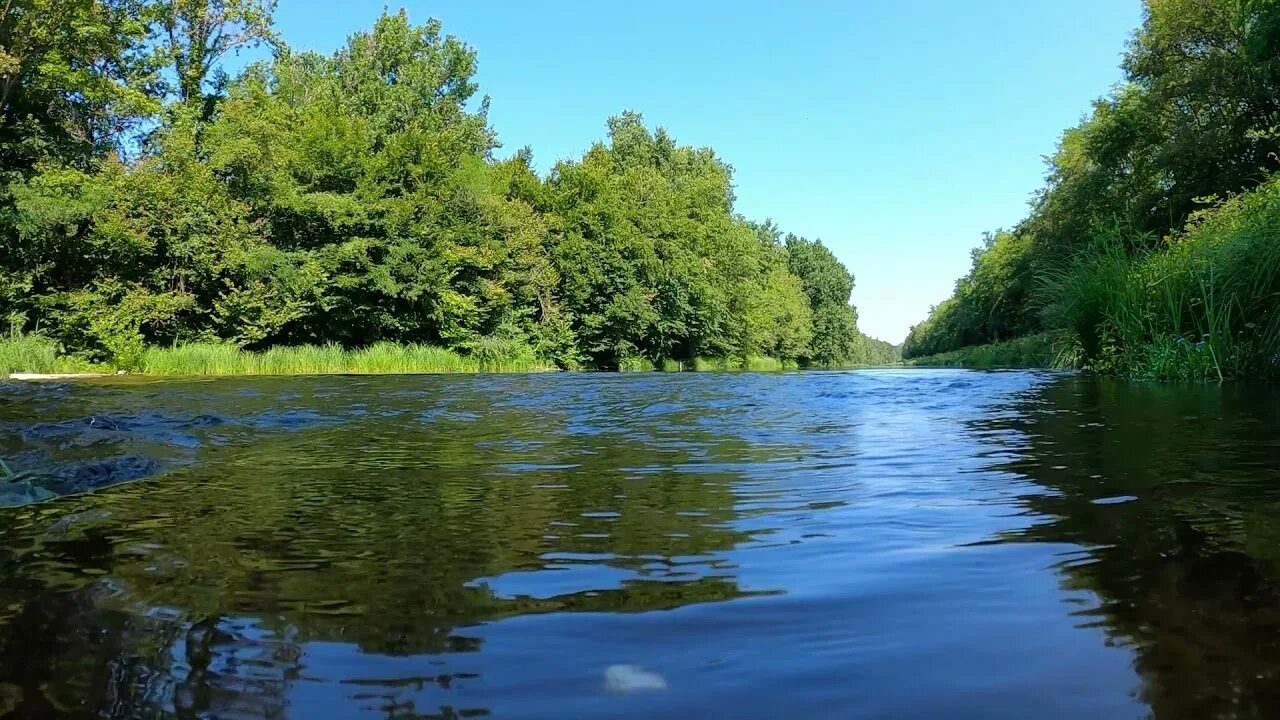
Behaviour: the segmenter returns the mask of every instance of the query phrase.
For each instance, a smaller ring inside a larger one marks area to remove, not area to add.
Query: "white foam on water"
[[[663,676],[639,666],[626,664],[610,665],[604,672],[606,691],[617,693],[629,693],[663,691],[667,689],[667,683]]]

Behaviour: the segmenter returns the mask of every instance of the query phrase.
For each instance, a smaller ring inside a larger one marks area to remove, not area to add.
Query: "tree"
[[[849,302],[854,284],[853,276],[834,254],[819,241],[812,241],[793,235],[788,235],[786,245],[790,269],[799,279],[809,300],[813,318],[813,336],[806,356],[811,363],[828,366],[848,363],[854,360],[861,335],[857,327],[857,311]]]
[[[1094,104],[1091,113],[1077,126],[1066,131],[1049,163],[1046,183],[1033,202],[1029,216],[1008,234],[1001,234],[978,251],[969,274],[958,282],[952,299],[937,306],[929,320],[913,329],[906,353],[939,352],[1045,329],[1036,308],[1054,306],[1053,279],[1070,269],[1088,265],[1095,256],[1138,258],[1165,249],[1197,212],[1228,197],[1253,190],[1280,169],[1280,5],[1272,0],[1146,0],[1143,24],[1132,37],[1122,65],[1128,82]]]
[[[126,145],[126,130],[158,108],[144,46],[146,30],[140,3],[133,0],[9,0],[0,11],[0,310],[6,315],[15,312],[36,321],[32,298],[48,275],[66,272],[69,264],[82,264],[85,259],[59,251],[50,255],[24,239],[18,228],[22,220],[14,199],[31,179],[43,171],[56,174],[49,184],[70,192],[54,203],[41,206],[46,214],[74,218],[86,211],[86,201],[75,192],[81,174],[93,171],[104,157]]]
[[[545,181],[535,173],[528,148],[500,161],[486,98],[477,96],[475,51],[431,21],[414,26],[404,12],[385,14],[332,55],[289,52],[274,35],[269,0],[15,0],[21,13],[5,17],[6,29],[28,33],[0,59],[7,80],[5,122],[35,122],[45,135],[7,123],[11,136],[41,151],[10,163],[0,221],[0,311],[16,311],[77,354],[133,368],[149,345],[209,341],[256,349],[282,344],[334,343],[353,348],[386,341],[440,345],[478,358],[539,357],[566,367],[609,367],[710,357],[744,363],[755,355],[832,364],[870,355],[848,301],[853,278],[822,244],[783,237],[773,224],[755,225],[735,214],[731,168],[710,149],[682,146],[663,128],[650,129],[636,112],[608,119],[608,140],[596,144],[579,160],[559,163]],[[279,51],[228,80],[216,67],[226,53],[267,42]],[[133,121],[147,131],[144,143],[124,137]],[[53,23],[34,11],[56,11]],[[47,138],[66,142],[55,152]]]
[[[148,6],[147,17],[153,25],[155,52],[158,59],[172,69],[174,76],[173,91],[181,103],[202,102],[205,96],[205,87],[223,57],[227,54],[263,44],[278,44],[278,39],[272,27],[272,20],[277,0],[154,0]]]
[[[709,150],[678,146],[662,128],[650,133],[636,112],[609,119],[609,144],[598,143],[580,161],[560,163],[551,174],[552,206],[564,225],[553,251],[559,271],[565,278],[564,296],[587,354],[599,365],[615,365],[627,357],[690,359],[700,354],[723,355],[738,350],[732,328],[729,262],[751,261],[757,242],[750,228],[735,222],[731,212],[730,170]]]
[[[40,162],[70,163],[82,166],[116,146],[122,131],[132,122],[158,108],[148,90],[150,77],[142,46],[146,32],[139,0],[8,0],[0,10],[0,172],[5,173],[5,183],[30,173]]]

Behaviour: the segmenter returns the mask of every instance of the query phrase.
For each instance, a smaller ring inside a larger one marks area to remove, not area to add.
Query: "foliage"
[[[156,37],[155,60],[173,69],[173,91],[184,102],[202,102],[205,96],[204,87],[220,61],[227,53],[253,47],[264,42],[273,43],[277,40],[271,26],[276,0],[168,0],[151,4],[144,15],[153,26]],[[226,84],[226,77],[221,75],[214,80],[219,87]]]
[[[0,8],[0,182],[7,183],[30,172],[43,162],[68,162],[82,167],[110,149],[133,120],[159,109],[149,90],[150,72],[142,46],[147,33],[140,0],[12,0]]]
[[[861,366],[865,365],[878,366],[894,365],[902,363],[902,345],[894,345],[889,342],[870,337],[859,332],[855,340],[853,352],[843,363],[847,366]]]
[[[794,275],[800,279],[812,313],[813,337],[804,356],[809,363],[821,366],[832,366],[853,361],[858,346],[857,312],[848,302],[854,285],[854,277],[820,241],[812,241],[793,235],[787,235],[786,246],[789,268]]]
[[[741,357],[756,354],[794,358],[802,355],[812,333],[809,314],[799,282],[787,271],[786,252],[771,225],[756,227],[734,215],[730,169],[709,150],[679,146],[663,129],[651,132],[637,113],[626,113],[610,120],[610,141],[593,146],[580,161],[558,163],[549,180],[546,205],[560,219],[551,250],[557,273],[563,278],[563,307],[587,357],[598,367],[618,366],[624,358],[642,357],[656,364],[664,358]]]
[[[384,15],[331,56],[291,52],[271,27],[271,0],[74,0],[68,3],[22,0],[4,18],[5,123],[0,139],[4,179],[0,220],[0,311],[22,313],[24,331],[38,329],[79,358],[132,371],[256,367],[232,352],[306,346],[305,357],[362,348],[388,356],[430,346],[466,359],[467,367],[653,367],[849,364],[874,356],[848,302],[853,277],[822,244],[783,235],[772,223],[753,224],[733,212],[732,169],[709,149],[686,147],[630,111],[610,119],[608,139],[539,178],[527,148],[502,161],[487,118],[488,98],[477,98],[475,51],[432,22],[415,27],[403,12]],[[229,53],[264,42],[275,48],[274,57],[228,79],[217,64]],[[352,358],[335,356],[314,367],[347,367]],[[35,119],[22,115],[35,105],[53,111]],[[417,359],[387,365],[416,368]]]
[[[1147,0],[1143,25],[1134,35],[1123,64],[1128,82],[1094,104],[1091,114],[1078,126],[1066,132],[1049,163],[1047,182],[1032,204],[1030,215],[1011,231],[989,236],[951,298],[935,307],[927,320],[913,327],[904,349],[905,357],[920,357],[1047,330],[1069,332],[1091,368],[1134,375],[1164,378],[1217,376],[1224,359],[1206,364],[1187,348],[1203,341],[1191,335],[1202,325],[1214,341],[1199,347],[1231,355],[1225,375],[1268,375],[1274,371],[1265,350],[1271,340],[1265,335],[1245,349],[1209,330],[1209,326],[1229,326],[1234,333],[1267,327],[1274,299],[1268,275],[1246,271],[1273,265],[1276,241],[1264,231],[1271,221],[1249,216],[1255,230],[1232,232],[1205,229],[1182,232],[1187,222],[1234,223],[1242,211],[1231,203],[1218,212],[1220,198],[1236,196],[1275,182],[1268,179],[1280,166],[1280,6],[1269,0]],[[1265,187],[1240,205],[1263,206],[1273,191]]]
[[[1218,380],[1230,378],[1280,376],[1280,226],[1280,179],[1279,175],[1255,190],[1195,216],[1184,231],[1172,237],[1167,248],[1145,252],[1132,258],[1106,247],[1078,259],[1072,266],[1047,277],[1048,295],[1054,299],[1045,312],[1055,325],[1066,328],[1079,345],[1085,365],[1098,370],[1157,380]]]

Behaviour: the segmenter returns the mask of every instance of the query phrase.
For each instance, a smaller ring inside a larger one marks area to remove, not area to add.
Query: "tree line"
[[[911,329],[903,354],[918,357],[1045,332],[1079,363],[1103,371],[1166,379],[1277,374],[1280,364],[1280,179],[1280,3],[1275,0],[1145,0],[1143,24],[1133,34],[1123,58],[1124,83],[1096,102],[1080,124],[1066,131],[1048,162],[1046,183],[1031,202],[1029,215],[1014,228],[988,234],[951,297],[934,308],[927,319]]]
[[[735,211],[731,167],[710,149],[684,146],[631,111],[609,119],[607,138],[540,177],[527,147],[504,159],[474,78],[477,53],[434,21],[415,26],[403,12],[385,14],[331,55],[291,50],[273,26],[271,0],[13,0],[0,14],[0,307],[15,333],[40,333],[84,358],[133,366],[149,346],[217,342],[248,349],[332,343],[355,348],[386,342],[436,345],[467,354],[533,353],[561,367],[617,367],[638,361],[765,357],[818,366],[890,362],[896,348],[860,334],[850,298],[854,277],[821,242],[784,233],[771,222],[751,222]],[[220,68],[228,53],[267,45],[272,56],[231,77]]]

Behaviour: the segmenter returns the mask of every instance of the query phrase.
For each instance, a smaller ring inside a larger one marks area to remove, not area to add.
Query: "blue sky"
[[[434,0],[402,3],[416,23],[433,17],[479,52],[479,88],[492,98],[490,119],[508,153],[529,144],[540,170],[581,153],[604,134],[607,116],[634,109],[687,144],[712,147],[734,167],[739,212],[753,219],[773,218],[786,231],[822,239],[857,276],[853,297],[864,332],[896,343],[950,291],[984,230],[1011,226],[1026,214],[1026,203],[1044,177],[1043,155],[1051,153],[1062,130],[1076,123],[1092,102],[1122,78],[1118,67],[1128,35],[1142,20],[1139,0],[868,0],[779,2],[699,0],[504,2]],[[276,18],[279,31],[294,48],[333,51],[351,32],[371,26],[384,4],[357,0],[280,0]]]

